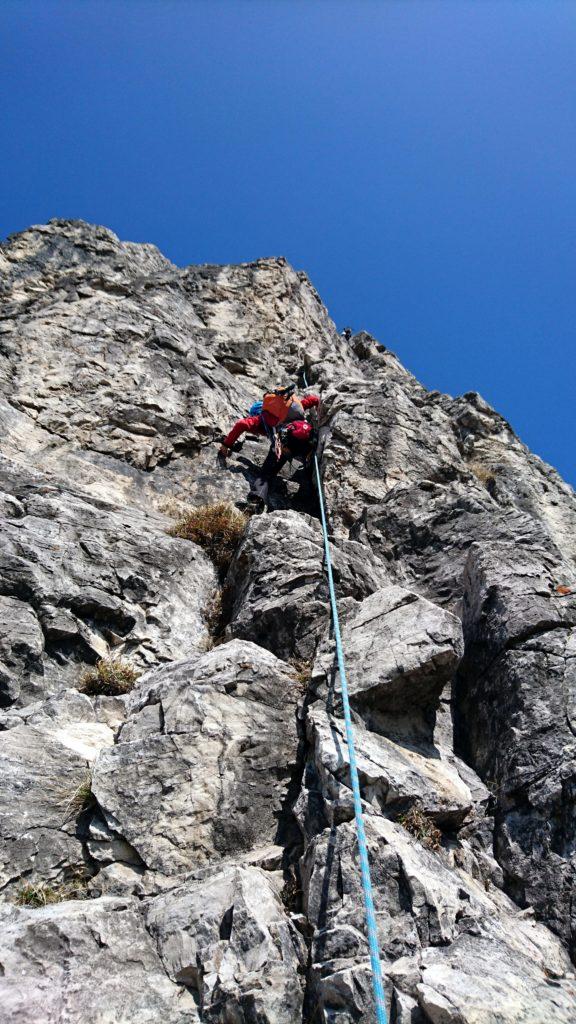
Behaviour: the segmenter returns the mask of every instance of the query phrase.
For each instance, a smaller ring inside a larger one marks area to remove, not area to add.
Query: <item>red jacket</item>
[[[248,416],[237,421],[229,433],[224,439],[223,443],[226,447],[231,448],[242,432],[249,432],[256,435],[262,435],[266,436],[266,431],[262,422],[260,415]],[[315,395],[309,395],[299,399],[304,410],[313,407],[318,406],[320,401],[319,397]]]

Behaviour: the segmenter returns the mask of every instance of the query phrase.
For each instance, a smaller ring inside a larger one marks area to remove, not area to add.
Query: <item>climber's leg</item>
[[[267,503],[270,485],[272,481],[277,475],[289,457],[285,454],[278,458],[274,450],[274,446],[271,446],[263,465],[259,475],[253,482],[248,496],[249,500],[259,501],[265,504]]]

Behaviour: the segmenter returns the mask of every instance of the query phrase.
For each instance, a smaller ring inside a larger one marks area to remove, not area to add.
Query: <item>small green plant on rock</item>
[[[109,657],[99,660],[95,666],[84,673],[78,687],[80,691],[90,696],[104,695],[111,696],[117,696],[127,693],[132,689],[140,674],[130,663],[120,658]]]
[[[34,908],[42,907],[54,903],[59,902],[61,898],[58,894],[57,887],[40,883],[36,884],[30,883],[26,883],[20,887],[17,893],[15,902],[19,905]]]
[[[423,845],[429,849],[434,850],[438,850],[441,844],[442,834],[433,821],[429,816],[417,807],[412,807],[409,811],[398,819],[400,824]]]
[[[168,531],[170,535],[195,542],[204,549],[222,574],[227,570],[239,542],[245,530],[248,518],[230,502],[222,501],[213,504],[200,506],[188,510],[176,524]]]

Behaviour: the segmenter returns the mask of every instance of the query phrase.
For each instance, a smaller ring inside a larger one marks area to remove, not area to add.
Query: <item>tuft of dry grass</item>
[[[140,674],[130,663],[120,658],[109,657],[99,660],[94,668],[90,669],[83,674],[78,688],[82,692],[91,696],[103,695],[116,696],[129,692],[135,684]]]
[[[299,693],[303,695],[306,691],[311,677],[312,667],[311,663],[307,660],[290,657],[288,662],[293,670]]]
[[[468,468],[478,480],[486,486],[487,486],[495,479],[493,470],[478,462],[468,462]]]
[[[233,590],[229,585],[225,584],[213,592],[206,606],[204,614],[205,622],[209,633],[200,644],[200,648],[204,653],[225,642],[225,629],[230,620],[233,597]]]
[[[236,548],[245,530],[248,520],[245,515],[229,502],[223,501],[208,505],[198,506],[187,511],[177,523],[168,531],[170,535],[195,542],[203,548],[213,561],[221,574],[228,569]]]
[[[91,770],[87,770],[85,777],[80,784],[70,795],[66,808],[66,815],[65,820],[77,816],[85,810],[92,808],[96,802],[92,789],[92,774]]]
[[[417,807],[412,807],[409,811],[398,819],[400,824],[413,836],[427,848],[433,850],[439,850],[441,843],[442,834],[430,817]]]
[[[17,905],[35,909],[67,900],[78,900],[87,899],[89,895],[87,886],[88,878],[83,874],[78,873],[68,881],[60,884],[48,883],[26,883],[21,886],[16,895],[15,901]]]

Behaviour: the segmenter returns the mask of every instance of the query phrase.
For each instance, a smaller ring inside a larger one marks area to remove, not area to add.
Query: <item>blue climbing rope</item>
[[[353,726],[351,716],[345,663],[333,575],[323,488],[317,454],[313,454],[323,534],[326,569],[329,589],[333,626],[344,714],[346,739],[349,755],[350,771],[361,872],[370,955],[377,1024],[387,1024],[387,1017],[374,906],[358,775]],[[305,373],[303,382],[308,386]]]

